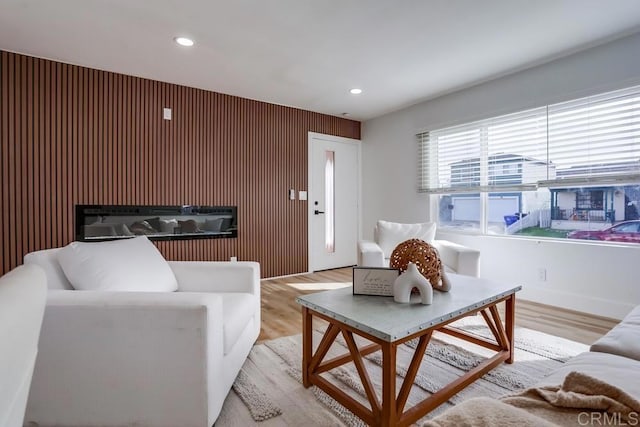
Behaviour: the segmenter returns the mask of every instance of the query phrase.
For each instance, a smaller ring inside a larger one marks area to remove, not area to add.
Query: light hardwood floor
[[[275,279],[266,279],[261,281],[262,301],[262,328],[259,341],[267,340],[301,333],[302,329],[301,307],[295,302],[295,298],[300,295],[351,285],[351,267],[308,274],[298,275]],[[583,343],[590,344],[610,330],[618,321],[611,319],[517,299],[516,304],[516,325],[540,331]]]

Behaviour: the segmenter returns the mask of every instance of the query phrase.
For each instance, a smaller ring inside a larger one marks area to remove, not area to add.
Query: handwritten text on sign
[[[399,273],[398,269],[376,268],[354,267],[353,272],[353,294],[388,296],[393,296],[393,284]]]

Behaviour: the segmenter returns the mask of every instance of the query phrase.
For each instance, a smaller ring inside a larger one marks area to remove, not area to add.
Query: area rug
[[[306,389],[302,386],[301,361],[301,334],[273,340],[254,346],[224,405],[215,427],[244,426],[364,426],[363,422],[317,387]],[[454,396],[447,402],[426,416],[425,420],[464,400],[477,396],[498,397],[530,386],[575,355],[588,350],[588,346],[561,338],[524,328],[515,328],[515,364],[502,364]],[[491,353],[485,349],[456,339],[447,335],[436,333],[430,342],[413,386],[407,406],[411,406],[450,382],[462,373],[471,369]],[[366,402],[366,396],[353,363],[334,369],[325,375],[335,384],[361,402]],[[491,333],[478,315],[455,322],[454,327],[482,337],[490,337]],[[367,368],[378,393],[381,388],[381,353],[377,352],[366,357]],[[409,342],[398,349],[398,380],[403,379],[417,342]],[[347,352],[346,344],[340,339],[330,350],[328,358]],[[317,331],[314,336],[315,346],[320,342],[323,332]]]

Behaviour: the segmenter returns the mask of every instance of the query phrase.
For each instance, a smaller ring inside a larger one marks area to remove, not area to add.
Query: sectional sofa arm
[[[110,425],[124,425],[133,419],[143,419],[150,412],[158,414],[157,419],[167,419],[163,426],[178,425],[176,420],[191,418],[189,414],[207,414],[207,378],[222,377],[223,341],[222,295],[184,293],[108,292],[51,290],[48,295],[25,421],[25,425],[83,425],[84,414],[92,413],[98,420],[111,420]],[[166,405],[175,401],[175,395],[181,392],[180,405]],[[141,393],[141,389],[152,390],[154,393]],[[61,424],[55,420],[67,420]]]
[[[223,299],[221,295],[206,293],[176,292],[118,292],[51,290],[48,293],[43,328],[57,328],[61,326],[58,321],[63,320],[68,329],[78,329],[78,337],[83,339],[94,334],[95,329],[110,329],[114,331],[114,340],[122,332],[130,333],[136,329],[139,333],[144,330],[156,331],[160,334],[176,332],[181,329],[205,331],[209,328],[220,328],[220,331],[208,331],[216,334],[221,333],[223,306]]]
[[[256,262],[245,261],[235,262],[227,262],[207,261],[203,262],[193,261],[168,261],[177,279],[179,292],[242,292],[260,295],[260,265]]]
[[[50,289],[47,295],[47,307],[83,307],[88,308],[95,307],[116,310],[155,308],[164,309],[185,309],[203,308],[215,310],[222,308],[222,300],[221,296],[214,294],[201,293],[151,292],[98,291],[66,290]]]
[[[437,249],[443,264],[453,269],[456,273],[475,277],[479,277],[480,273],[480,251],[473,249],[467,247],[459,244],[444,240],[433,240],[433,246]]]
[[[358,266],[375,267],[388,267],[388,265],[385,265],[384,255],[382,250],[378,244],[373,241],[361,240],[358,244]]]

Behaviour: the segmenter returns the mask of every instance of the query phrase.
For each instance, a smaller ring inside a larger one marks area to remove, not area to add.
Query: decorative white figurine
[[[409,303],[412,289],[416,287],[419,291],[421,296],[421,303],[427,305],[432,304],[433,298],[433,288],[429,282],[418,270],[415,264],[409,261],[406,271],[397,277],[394,283],[393,288],[394,301],[400,303]]]

